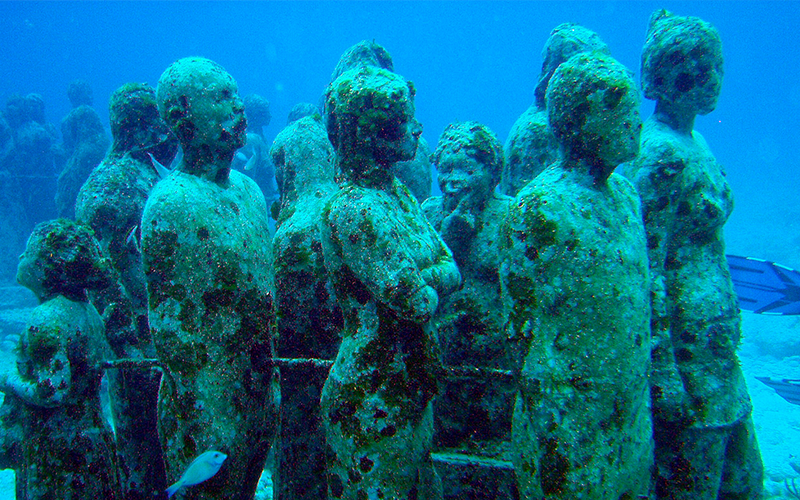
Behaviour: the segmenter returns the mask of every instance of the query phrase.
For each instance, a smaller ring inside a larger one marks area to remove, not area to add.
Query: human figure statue
[[[411,159],[394,162],[391,168],[394,176],[404,184],[420,204],[431,195],[432,175],[429,157],[430,149],[427,142],[420,136],[416,154]],[[349,48],[342,54],[331,77],[330,84],[345,72],[363,66],[369,66],[394,71],[393,62],[390,54],[384,47],[374,41],[363,40]]]
[[[97,112],[91,106],[91,95],[86,96],[87,89],[73,82],[68,89],[68,94],[73,104],[77,104],[62,121],[61,126],[64,152],[67,156],[66,164],[58,177],[55,198],[57,212],[59,217],[70,218],[75,218],[75,204],[78,192],[93,170],[104,158],[109,147],[109,141]]]
[[[16,359],[4,360],[0,377],[0,390],[6,394],[3,408],[14,408],[11,412],[3,412],[3,424],[15,426],[21,435],[19,464],[16,470],[16,498],[20,500],[81,499],[121,499],[115,464],[113,437],[101,414],[100,389],[103,362],[110,354],[103,330],[103,323],[97,311],[88,301],[87,291],[108,286],[110,267],[90,229],[65,219],[38,223],[31,235],[19,263],[17,281],[35,294],[40,303],[34,310],[16,349]]]
[[[318,106],[312,103],[305,102],[301,102],[294,105],[287,117],[287,126],[296,121],[306,116],[321,115],[322,114]]]
[[[429,198],[422,206],[423,212],[451,250],[462,275],[463,285],[461,289],[441,299],[435,316],[441,345],[443,363],[452,366],[466,365],[483,368],[512,369],[510,359],[507,355],[498,271],[500,263],[499,228],[507,212],[512,198],[493,192],[499,181],[503,163],[502,145],[491,130],[478,122],[458,122],[447,125],[431,158],[438,172],[438,181],[442,196]],[[449,379],[434,403],[436,430],[435,444],[440,447],[465,451],[475,454],[495,456],[510,439],[511,419],[514,397],[513,385],[499,381],[483,379]]]
[[[337,153],[337,165],[341,174],[340,188],[322,211],[321,230],[325,263],[345,319],[342,343],[322,392],[321,405],[331,459],[329,466],[329,498],[441,499],[442,491],[430,457],[433,427],[431,400],[437,392],[437,379],[440,373],[435,329],[431,319],[441,294],[449,293],[459,285],[460,276],[449,249],[425,219],[417,203],[406,187],[391,174],[392,163],[413,158],[422,126],[414,119],[414,88],[400,76],[386,70],[365,66],[345,72],[328,87],[325,109],[328,135]]]
[[[608,55],[596,52],[578,54],[561,64],[552,77],[546,95],[549,124],[562,149],[562,159],[537,176],[513,200],[503,232],[504,258],[500,273],[507,319],[507,333],[522,367],[512,423],[513,460],[521,499],[650,499],[653,463],[652,426],[648,405],[649,335],[649,302],[647,253],[638,197],[630,181],[612,171],[622,162],[633,159],[638,151],[641,126],[638,93],[630,72]]]
[[[268,100],[257,94],[250,94],[244,97],[245,111],[248,125],[246,137],[246,144],[234,155],[233,168],[245,174],[255,180],[268,200],[276,200],[279,195],[275,182],[275,169],[271,161],[269,153],[269,146],[265,138],[263,130],[271,122],[270,104]]]
[[[148,306],[145,274],[139,244],[141,217],[150,191],[161,178],[148,154],[163,164],[169,164],[177,151],[177,141],[158,114],[154,89],[147,84],[129,83],[117,89],[111,96],[109,110],[113,143],[106,157],[92,172],[78,194],[76,204],[76,220],[91,226],[106,255],[110,258],[117,279],[115,285],[91,295],[92,301],[103,315],[106,334],[116,359],[139,360],[141,364],[129,364],[108,372],[111,409],[114,417],[118,459],[124,495],[127,500],[150,499],[167,488],[164,461],[157,431],[157,403],[161,374],[144,361],[156,357],[148,320]]]
[[[68,86],[67,94],[72,108],[76,108],[82,105],[93,106],[93,92],[90,85],[87,81],[80,79],[74,79]]]
[[[282,130],[276,138],[270,151],[276,171],[281,197],[278,225],[273,241],[279,341],[276,348],[280,358],[333,360],[338,352],[343,319],[325,267],[318,223],[325,204],[337,188],[334,179],[334,152],[319,114],[299,119]],[[277,499],[318,500],[327,497],[325,438],[319,402],[322,388],[328,373],[327,366],[315,366],[303,363],[295,367],[284,367],[281,371],[281,425],[279,457],[279,474],[272,476]]]
[[[13,94],[8,97],[3,115],[9,127],[8,134],[11,138],[11,142],[6,141],[5,148],[4,166],[15,180],[10,187],[19,190],[27,220],[19,246],[15,251],[15,255],[24,248],[26,239],[35,224],[56,217],[55,198],[56,180],[65,162],[65,155],[62,147],[57,142],[58,133],[56,127],[45,119],[45,102],[40,94],[31,93],[24,96]]]
[[[543,62],[539,80],[534,92],[536,100],[514,123],[505,144],[505,161],[499,188],[501,192],[514,197],[526,184],[559,158],[559,146],[548,125],[545,95],[548,84],[557,67],[575,54],[586,51],[598,51],[610,56],[610,50],[595,32],[575,23],[568,22],[558,25],[551,33],[542,51]]]
[[[652,373],[650,378],[657,472],[656,497],[662,499],[760,499],[763,470],[751,416],[752,406],[736,353],[741,335],[740,314],[725,255],[723,228],[733,207],[732,193],[724,172],[701,135],[693,129],[695,117],[715,110],[723,76],[722,44],[716,28],[699,18],[677,16],[661,9],[652,14],[642,56],[642,85],[645,97],[656,101],[655,113],[644,124],[640,155],[624,169],[641,194],[648,245],[652,283]]]
[[[153,188],[143,213],[141,242],[149,302],[149,319],[156,350],[164,371],[159,400],[159,428],[165,455],[168,483],[174,484],[197,456],[212,449],[228,456],[215,476],[186,490],[185,499],[252,499],[277,429],[279,393],[278,374],[272,362],[274,351],[273,270],[265,201],[255,182],[230,168],[233,155],[245,142],[246,119],[236,82],[219,64],[206,59],[194,57],[181,59],[169,66],[160,78],[156,94],[160,114],[177,137],[183,149],[183,158],[175,170]]]

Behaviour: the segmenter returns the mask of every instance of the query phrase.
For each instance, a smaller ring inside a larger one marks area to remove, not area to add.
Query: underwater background
[[[768,259],[793,268],[800,268],[800,68],[800,2],[647,1],[527,2],[286,2],[0,2],[0,104],[13,94],[39,93],[45,101],[47,121],[56,124],[71,110],[66,90],[70,82],[79,78],[91,83],[95,108],[108,128],[108,96],[124,82],[146,82],[155,87],[163,70],[178,58],[195,55],[218,61],[237,81],[241,95],[256,93],[270,100],[272,122],[264,131],[270,142],[284,126],[288,112],[297,102],[317,103],[342,52],[360,40],[375,40],[391,52],[396,72],[415,83],[417,116],[432,150],[448,122],[473,119],[490,127],[503,143],[514,121],[530,106],[542,61],[540,52],[552,28],[563,22],[576,22],[600,34],[615,58],[639,76],[641,50],[650,14],[661,7],[680,15],[697,16],[713,24],[722,36],[725,60],[725,75],[717,110],[696,120],[694,128],[703,134],[717,159],[725,167],[737,204],[726,227],[727,253]],[[754,407],[754,418],[764,461],[767,490],[774,498],[789,497],[783,482],[798,475],[789,464],[800,463],[800,407],[788,403],[753,377],[800,378],[800,322],[792,316],[770,317],[743,312],[744,339],[740,353]],[[0,487],[0,499],[14,498],[12,476],[6,473]],[[654,108],[650,101],[642,100],[642,118],[648,117]]]

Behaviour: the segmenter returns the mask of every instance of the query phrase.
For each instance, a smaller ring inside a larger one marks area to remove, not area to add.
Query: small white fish
[[[256,149],[246,163],[244,167],[244,171],[249,171],[255,168],[255,167],[260,161],[260,156],[258,150]]]
[[[175,493],[183,487],[192,486],[203,482],[214,476],[219,470],[227,457],[225,453],[211,450],[203,453],[194,459],[183,474],[180,479],[166,490],[168,498],[172,497]]]
[[[245,154],[240,151],[237,151],[235,156],[236,156],[237,159],[242,162],[246,162],[248,159],[248,158]]]
[[[151,153],[147,152],[148,156],[149,156],[154,167],[158,174],[162,179],[167,177],[170,173],[170,170],[168,169],[155,158]]]

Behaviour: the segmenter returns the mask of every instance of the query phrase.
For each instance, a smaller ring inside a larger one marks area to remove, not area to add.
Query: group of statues
[[[74,222],[62,218],[36,226],[18,268],[17,279],[41,300],[6,372],[1,373],[2,465],[17,470],[17,498],[161,498],[198,455],[214,449],[228,456],[217,474],[184,490],[184,499],[252,498],[271,449],[276,497],[288,499],[442,499],[444,489],[431,457],[434,446],[511,459],[520,499],[758,499],[763,476],[746,387],[735,354],[741,330],[737,303],[725,262],[722,228],[733,206],[724,172],[693,125],[694,117],[714,110],[722,77],[721,41],[715,28],[700,19],[656,11],[650,21],[642,58],[643,96],[656,101],[656,112],[642,125],[637,85],[596,34],[576,24],[562,24],[551,33],[534,104],[515,125],[504,149],[492,131],[476,121],[449,124],[431,155],[418,149],[422,128],[414,116],[415,86],[393,71],[391,57],[375,42],[362,42],[344,54],[318,107],[306,105],[277,137],[270,151],[280,198],[270,211],[256,182],[230,166],[250,138],[246,109],[233,78],[217,63],[198,57],[180,59],[163,72],[156,91],[145,84],[125,84],[111,98],[112,147],[77,195]],[[114,430],[107,428],[98,395],[105,372]],[[420,180],[430,176],[428,160],[436,166],[441,196],[431,197]],[[184,156],[163,180],[154,166],[172,161],[179,144]],[[278,220],[274,239],[267,224],[270,212]]]

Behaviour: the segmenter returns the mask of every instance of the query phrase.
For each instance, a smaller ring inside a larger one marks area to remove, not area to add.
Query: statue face
[[[629,91],[620,101],[616,108],[609,113],[607,109],[598,111],[606,117],[603,134],[605,141],[599,146],[598,157],[610,168],[608,175],[612,172],[617,165],[634,159],[638,153],[642,124],[638,109],[639,105],[637,97]]]
[[[16,281],[21,285],[31,290],[39,299],[47,293],[43,285],[45,278],[44,271],[36,251],[37,241],[33,241],[29,240],[25,251],[20,255],[16,277]]]
[[[412,100],[407,100],[402,103],[403,108],[401,118],[397,121],[384,124],[377,133],[376,142],[376,160],[382,163],[394,163],[400,161],[408,161],[413,159],[416,153],[419,137],[422,132],[422,126],[414,117],[414,108]]]
[[[212,61],[201,58],[184,58],[172,64],[161,76],[156,94],[160,113],[180,141],[186,153],[190,156],[207,157],[223,157],[231,153],[245,144],[247,122],[244,113],[244,104],[238,93],[238,88],[234,79],[220,66]]]
[[[239,95],[235,85],[225,82],[225,83],[210,89],[192,105],[204,108],[204,113],[198,115],[197,127],[199,139],[218,150],[223,151],[232,151],[240,148],[245,145],[247,123],[245,115],[243,102]]]
[[[446,152],[441,155],[437,165],[439,186],[442,192],[443,200],[443,207],[446,212],[451,212],[462,203],[472,206],[476,206],[486,200],[493,190],[493,183],[491,175],[487,168],[474,157],[465,153],[463,148],[456,152]]]
[[[715,51],[710,47],[701,46],[691,49],[681,64],[676,65],[671,74],[675,76],[671,86],[668,91],[675,105],[694,111],[698,114],[705,115],[715,109],[720,93],[723,74],[721,59],[713,55],[719,51]]]

